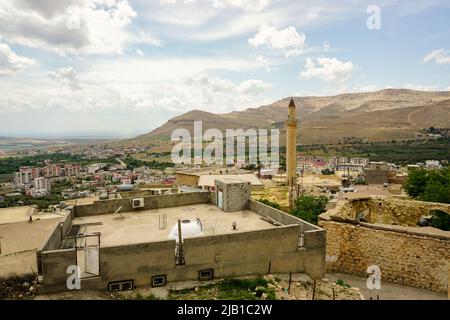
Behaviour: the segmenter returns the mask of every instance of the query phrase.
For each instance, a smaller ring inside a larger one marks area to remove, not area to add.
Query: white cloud
[[[137,14],[127,0],[66,0],[54,1],[46,0],[37,2],[33,0],[23,0],[17,1],[5,0],[0,3],[0,22],[1,26],[0,35],[9,42],[35,48],[49,49],[57,52],[62,55],[69,54],[122,54],[127,43],[143,40],[127,31],[127,29]],[[156,39],[151,40],[147,35],[147,43],[158,44]]]
[[[0,76],[6,76],[14,74],[27,68],[35,64],[35,60],[31,59],[17,55],[6,43],[0,43]]]
[[[66,67],[68,68],[59,68],[58,70],[49,73],[49,77],[60,84],[64,86],[66,86],[72,90],[80,90],[82,89],[75,70],[71,67]]]
[[[201,99],[194,104],[207,111],[211,111],[210,108],[215,106],[214,111],[223,112],[233,110],[244,107],[248,107],[249,104],[253,104],[257,101],[257,97],[271,89],[274,86],[261,80],[249,79],[236,84],[229,80],[215,76],[211,76],[207,74],[201,74],[190,79],[186,82],[189,86],[189,90],[199,90],[201,93]]]
[[[269,89],[273,87],[273,85],[269,83],[265,83],[264,81],[260,80],[249,79],[240,83],[237,87],[237,91],[242,94],[257,95],[261,94],[265,92]]]
[[[160,5],[173,5],[177,3],[183,3],[188,5],[197,3],[204,5],[205,2],[212,4],[214,8],[221,9],[238,8],[247,11],[261,11],[267,8],[272,4],[272,0],[177,0],[159,0]]]
[[[282,50],[285,54],[287,56],[295,55],[301,53],[303,48],[304,48],[306,36],[302,33],[298,33],[295,27],[290,26],[284,29],[278,30],[272,26],[264,26],[266,25],[260,27],[259,32],[252,38],[248,39],[249,44],[254,47],[266,46],[272,49],[278,50]]]
[[[450,64],[450,51],[442,48],[441,49],[435,50],[426,55],[423,59],[423,62],[426,63],[434,60],[436,64]]]
[[[137,49],[136,52],[139,56],[143,57],[146,55],[139,49]]]
[[[403,86],[405,87],[403,88],[407,89],[421,91],[438,91],[440,90],[439,86],[435,85],[422,85],[412,84],[410,83]]]
[[[212,0],[214,7],[222,9],[231,7],[232,8],[237,8],[242,9],[248,11],[261,11],[267,8],[271,5],[272,1],[273,0]]]
[[[352,74],[357,68],[351,61],[344,62],[334,58],[321,57],[317,59],[315,63],[311,57],[306,59],[305,69],[301,73],[301,77],[308,79],[317,78],[325,81],[329,81],[344,82],[350,78]]]
[[[109,109],[113,112],[126,109],[133,110],[152,110],[165,113],[179,114],[194,109],[198,109],[213,112],[227,112],[252,106],[258,105],[267,99],[263,95],[271,89],[273,85],[260,80],[250,79],[236,83],[228,79],[205,73],[201,73],[191,77],[158,79],[139,81],[124,81],[120,78],[107,78],[108,74],[102,76],[105,78],[97,78],[91,73],[77,73],[73,67],[65,67],[49,73],[47,79],[41,79],[17,86],[12,82],[0,84],[0,88],[4,93],[0,101],[0,108],[8,108],[16,110],[55,108],[59,110],[83,110],[87,112],[95,110]],[[15,88],[11,91],[10,86]]]

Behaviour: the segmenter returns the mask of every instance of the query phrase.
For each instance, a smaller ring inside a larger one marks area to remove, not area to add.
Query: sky
[[[450,2],[446,0],[415,1],[375,0],[369,1],[233,0],[1,0],[0,5],[0,136],[10,136],[51,138],[88,137],[125,138],[148,132],[176,116],[194,109],[217,113],[224,113],[268,104],[289,96],[321,96],[352,92],[364,92],[390,88],[406,88],[420,90],[450,90]]]

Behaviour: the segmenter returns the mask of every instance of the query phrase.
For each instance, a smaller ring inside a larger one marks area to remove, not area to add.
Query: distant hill
[[[374,92],[344,94],[326,97],[293,97],[297,107],[299,143],[306,144],[321,143],[337,143],[345,138],[352,137],[361,138],[367,141],[386,141],[390,140],[414,138],[421,129],[431,127],[450,127],[450,92],[446,91],[439,92],[417,91],[402,89],[387,89]],[[214,128],[221,130],[237,128],[280,128],[282,136],[280,143],[284,142],[283,136],[284,122],[287,116],[287,108],[290,98],[286,98],[269,105],[223,114],[215,114],[203,111],[194,110],[173,118],[158,128],[146,134],[137,137],[132,140],[141,145],[151,141],[167,140],[175,129],[182,128],[192,131],[194,120],[203,120],[203,130]]]

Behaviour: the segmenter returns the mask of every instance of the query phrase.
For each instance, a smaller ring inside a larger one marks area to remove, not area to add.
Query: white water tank
[[[181,220],[182,239],[191,237],[202,236],[203,234],[202,226],[200,220],[192,221],[194,220]],[[170,239],[174,239],[178,242],[179,237],[178,232],[178,223],[176,223],[171,230],[171,231],[168,237]]]

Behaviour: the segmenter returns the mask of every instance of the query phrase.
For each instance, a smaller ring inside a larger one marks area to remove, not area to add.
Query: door
[[[99,275],[99,247],[86,247],[85,256],[85,272],[91,274],[95,275]]]
[[[100,234],[90,234],[86,235],[81,235],[76,237],[77,264],[80,270],[80,278],[86,278],[98,276],[100,275]]]

